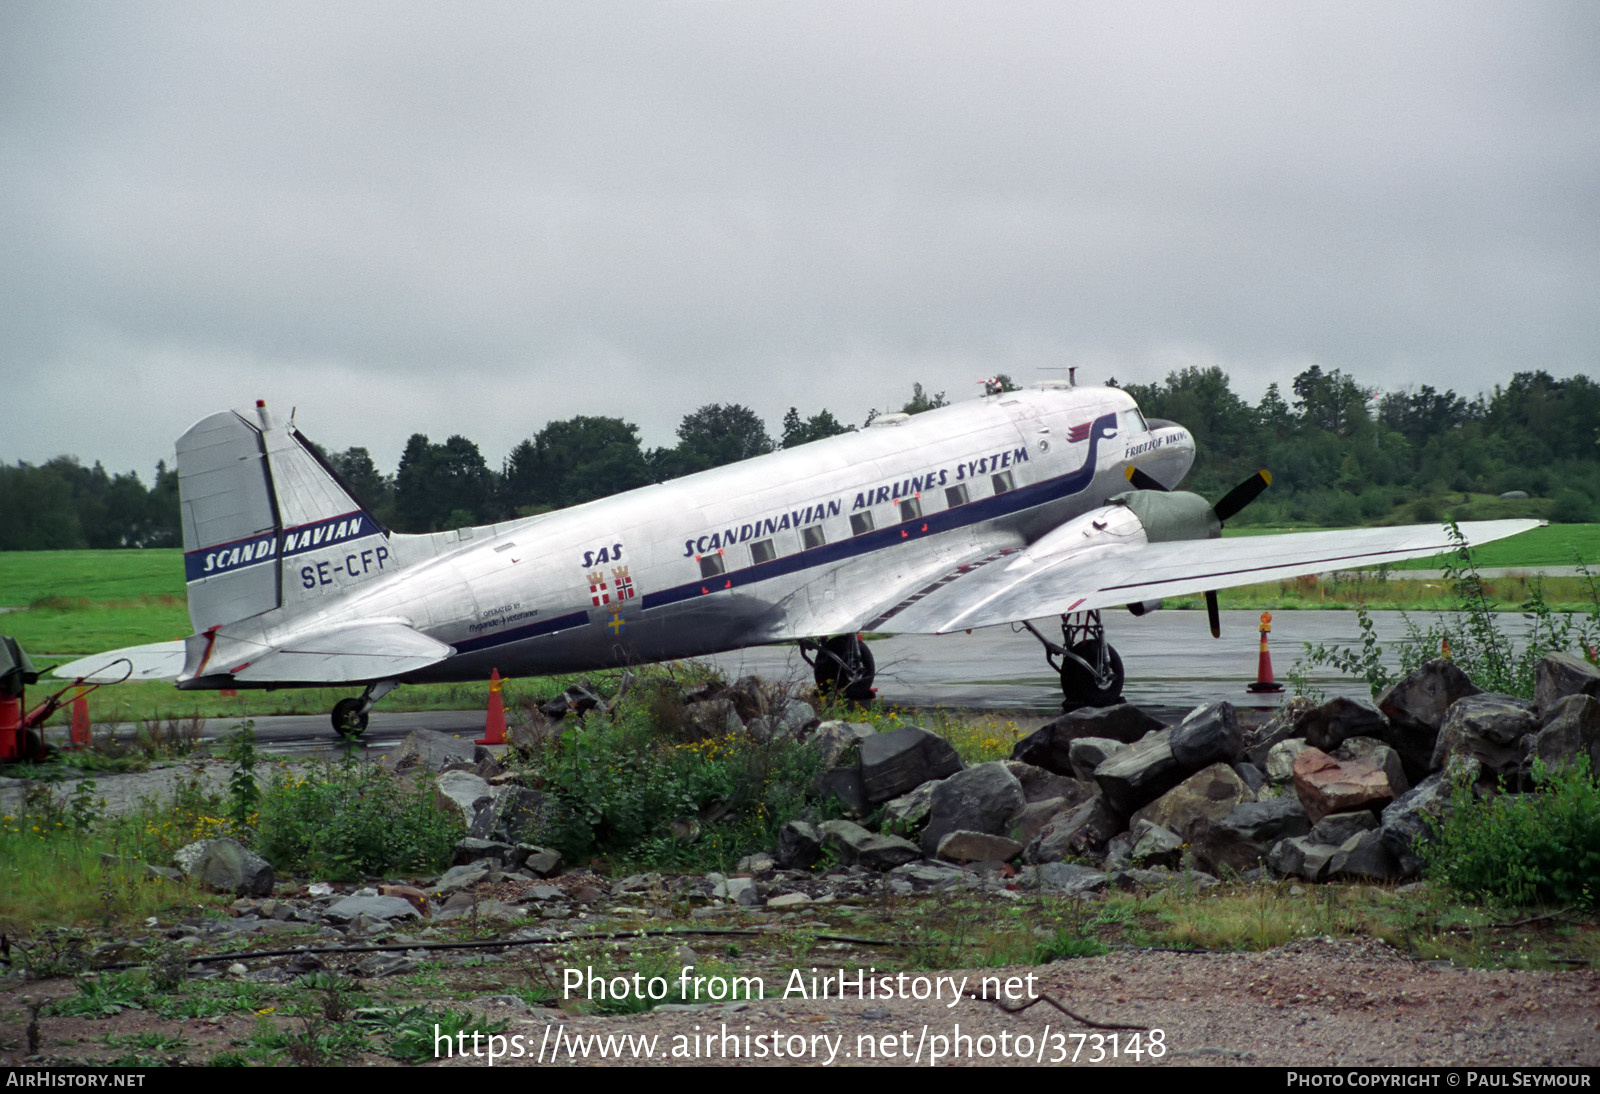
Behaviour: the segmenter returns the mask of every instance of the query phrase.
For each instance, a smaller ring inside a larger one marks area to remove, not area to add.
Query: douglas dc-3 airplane
[[[1179,424],[1146,418],[1121,390],[1049,382],[916,415],[886,414],[864,429],[544,515],[498,524],[423,535],[394,534],[363,509],[292,425],[256,408],[207,416],[177,440],[188,605],[195,633],[185,640],[114,651],[59,667],[56,676],[91,679],[172,678],[181,689],[365,685],[331,712],[339,733],[359,734],[375,701],[399,684],[562,673],[683,658],[763,644],[797,642],[824,689],[869,698],[875,666],[859,632],[937,634],[1020,621],[1043,643],[1070,707],[1113,703],[1124,685],[1120,658],[1106,641],[1100,610],[1123,605],[1140,614],[1168,596],[1205,593],[1216,633],[1216,588],[1436,554],[1456,546],[1445,528],[1414,526],[1221,539],[1220,527],[1271,481],[1259,472],[1213,505],[1195,494],[1173,491],[1194,460],[1194,439]],[[1512,535],[1539,522],[1510,520],[1461,525],[1473,544]],[[1056,644],[1025,621],[1060,615],[1063,641]]]

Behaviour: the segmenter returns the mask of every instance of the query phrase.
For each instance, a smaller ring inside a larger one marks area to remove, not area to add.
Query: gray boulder
[[[476,817],[479,809],[488,804],[497,792],[497,788],[491,788],[485,780],[478,776],[462,770],[453,770],[442,773],[435,783],[436,794],[441,806],[450,810],[460,818],[463,827],[470,826]]]
[[[1415,877],[1421,874],[1422,861],[1417,852],[1425,840],[1432,836],[1441,820],[1450,813],[1454,782],[1458,778],[1474,778],[1479,770],[1476,761],[1458,759],[1449,769],[1432,774],[1382,810],[1380,835],[1386,848],[1396,862],[1400,876]]]
[[[1390,721],[1389,739],[1399,753],[1409,780],[1415,782],[1427,774],[1438,732],[1450,707],[1458,700],[1482,692],[1453,662],[1437,658],[1426,663],[1380,693],[1376,705]]]
[[[1370,702],[1358,699],[1337,697],[1303,714],[1296,722],[1294,736],[1305,738],[1312,747],[1329,752],[1345,740],[1356,736],[1383,737],[1387,735],[1389,728],[1387,720],[1379,709]]]
[[[1367,811],[1332,814],[1317,822],[1308,833],[1308,838],[1314,843],[1337,846],[1343,844],[1353,836],[1377,830],[1379,826],[1378,817]]]
[[[863,817],[870,809],[862,783],[861,772],[857,765],[832,767],[820,773],[817,779],[816,792],[819,798],[837,800],[848,816]]]
[[[1582,694],[1600,699],[1600,669],[1584,660],[1566,653],[1551,653],[1542,660],[1536,672],[1535,701],[1541,716],[1546,716],[1557,701],[1571,695]]]
[[[1588,756],[1591,771],[1600,772],[1600,700],[1582,693],[1565,696],[1551,705],[1546,715],[1545,725],[1534,736],[1531,752],[1534,757],[1553,767],[1574,763],[1581,757]]]
[[[1146,820],[1135,821],[1129,831],[1132,842],[1129,858],[1131,862],[1139,866],[1154,866],[1175,867],[1179,865],[1182,856],[1183,842],[1180,836],[1164,827]]]
[[[1095,781],[1100,787],[1110,808],[1124,816],[1130,815],[1138,808],[1176,786],[1186,774],[1173,755],[1170,743],[1171,731],[1163,731],[1132,744],[1104,762],[1095,771]]]
[[[415,770],[438,772],[451,764],[460,763],[470,764],[474,761],[475,747],[473,740],[426,729],[417,729],[407,735],[400,747],[383,760],[385,766],[396,773]]]
[[[1072,776],[1059,774],[1015,760],[1000,761],[1017,778],[1027,802],[1032,803],[1054,798],[1066,798],[1076,805],[1096,793],[1094,784]]]
[[[1083,780],[1091,780],[1095,771],[1101,763],[1127,746],[1122,742],[1107,738],[1090,737],[1074,739],[1069,746],[1069,765],[1076,777]]]
[[[961,770],[964,766],[953,746],[943,738],[917,726],[906,726],[896,730],[867,737],[860,742],[860,769],[863,792],[870,807],[897,797],[928,781],[946,778]]]
[[[540,839],[547,835],[557,813],[557,806],[540,791],[520,786],[498,787],[498,793],[489,801],[479,806],[469,829],[470,836],[515,844]]]
[[[210,890],[240,895],[265,896],[271,892],[275,883],[275,875],[271,864],[230,838],[206,840],[185,847],[174,853],[174,861],[180,871]]]
[[[1295,725],[1301,716],[1314,708],[1316,704],[1308,697],[1296,695],[1286,699],[1273,714],[1269,720],[1251,735],[1247,735],[1246,758],[1256,766],[1265,770],[1268,756],[1274,746],[1285,740],[1295,737]]]
[[[1050,722],[1016,744],[1011,755],[1013,759],[1062,774],[1072,774],[1070,748],[1073,741],[1082,738],[1107,738],[1126,743],[1138,740],[1147,734],[1162,729],[1162,723],[1130,704],[1119,704],[1101,708],[1086,707],[1068,713]]]
[[[1533,704],[1513,696],[1493,693],[1484,693],[1461,699],[1451,706],[1441,727],[1431,760],[1432,769],[1441,769],[1452,755],[1473,756],[1496,774],[1504,774],[1519,769],[1526,755],[1529,743],[1523,740],[1539,728]]]
[[[1268,864],[1277,874],[1287,877],[1297,877],[1314,882],[1323,880],[1334,856],[1340,852],[1340,847],[1314,843],[1309,837],[1292,837],[1279,841],[1268,854]]]
[[[1386,847],[1379,831],[1372,830],[1356,833],[1340,845],[1339,850],[1329,861],[1326,872],[1327,879],[1386,881],[1398,880],[1402,875],[1397,859]]]
[[[1023,851],[1023,844],[1003,836],[977,832],[955,831],[942,837],[935,856],[941,860],[954,863],[1005,862],[1018,856]]]
[[[906,793],[884,804],[882,828],[903,834],[918,830],[926,821],[931,812],[933,793],[939,782],[927,782]]]
[[[821,723],[807,740],[810,745],[821,753],[824,767],[831,768],[847,761],[853,762],[856,755],[855,750],[860,742],[875,735],[877,730],[870,724],[841,721],[828,721]]]
[[[805,870],[811,868],[820,857],[822,848],[821,836],[813,825],[799,820],[791,820],[781,828],[778,835],[775,859],[779,868]]]
[[[369,919],[421,918],[419,912],[408,900],[392,896],[347,896],[328,906],[322,913],[325,918],[333,922],[349,922],[363,916]]]
[[[1134,824],[1147,820],[1176,833],[1184,833],[1198,820],[1221,820],[1240,804],[1254,800],[1255,795],[1233,770],[1224,763],[1218,762],[1196,773],[1156,800],[1136,811],[1130,819]]]
[[[940,783],[934,791],[929,819],[922,834],[922,848],[932,858],[944,836],[959,829],[992,834],[1005,834],[1012,817],[1020,812],[1025,803],[1021,784],[1002,763],[986,763],[961,771]]]
[[[824,848],[833,851],[843,865],[857,865],[874,870],[887,870],[921,858],[922,854],[917,845],[898,837],[876,834],[848,820],[831,820],[819,825],[817,830]]]
[[[1041,828],[1029,842],[1024,852],[1024,860],[1031,863],[1051,863],[1074,855],[1095,856],[1102,852],[1112,837],[1122,830],[1124,822],[1106,803],[1103,798],[1097,796],[1084,803],[1071,813],[1060,814]]]
[[[1231,763],[1241,758],[1243,751],[1243,739],[1236,708],[1230,703],[1223,701],[1199,708],[1188,715],[1171,732],[1170,745],[1174,759],[1184,771],[1195,771],[1214,763]]]
[[[1035,886],[1038,890],[1073,895],[1083,895],[1104,890],[1109,884],[1108,875],[1091,867],[1063,862],[1047,862],[1031,868]]]

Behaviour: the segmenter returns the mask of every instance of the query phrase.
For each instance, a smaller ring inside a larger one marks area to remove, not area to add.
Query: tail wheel
[[[1124,668],[1120,657],[1115,649],[1101,639],[1089,639],[1078,643],[1070,648],[1070,652],[1092,666],[1104,666],[1102,673],[1098,675],[1071,658],[1061,658],[1060,681],[1064,698],[1063,709],[1068,711],[1087,706],[1100,707],[1112,705],[1120,701],[1124,682]],[[1106,658],[1102,663],[1102,647]]]
[[[359,736],[368,726],[368,713],[363,709],[363,701],[359,698],[348,698],[338,702],[333,709],[331,717],[333,729],[341,736],[353,738]]]
[[[826,695],[840,695],[849,700],[863,703],[870,702],[874,696],[872,685],[875,675],[875,660],[867,644],[854,634],[830,638],[820,643],[814,667],[815,680],[818,691]]]

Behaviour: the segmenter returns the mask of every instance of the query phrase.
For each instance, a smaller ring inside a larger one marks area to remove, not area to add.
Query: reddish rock
[[[1317,749],[1308,747],[1296,757],[1293,767],[1293,781],[1297,795],[1313,825],[1330,814],[1382,807],[1396,797],[1395,793],[1383,771],[1372,763],[1358,759],[1339,761]]]
[[[380,896],[389,896],[396,897],[406,900],[422,915],[428,915],[428,904],[426,895],[424,891],[413,886],[397,884],[383,884],[378,887]]]

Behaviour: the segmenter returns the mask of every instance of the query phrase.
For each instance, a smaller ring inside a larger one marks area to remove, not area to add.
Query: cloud
[[[588,412],[639,422],[648,444],[669,444],[679,417],[705,402],[745,402],[775,424],[789,404],[850,419],[904,400],[913,380],[963,398],[996,369],[1030,381],[1082,364],[1081,379],[1155,380],[1180,363],[1221,364],[1251,396],[1314,361],[1386,387],[1425,382],[1474,393],[1526,368],[1594,373],[1599,335],[1600,65],[1589,50],[1600,16],[1585,5],[844,5],[163,5],[130,9],[14,4],[0,16],[0,245],[0,366],[14,409],[0,458],[39,460],[63,451],[145,471],[194,418],[263,395],[298,406],[309,434],[336,447],[364,443],[391,469],[406,435],[465,433],[494,461],[547,420]]]

